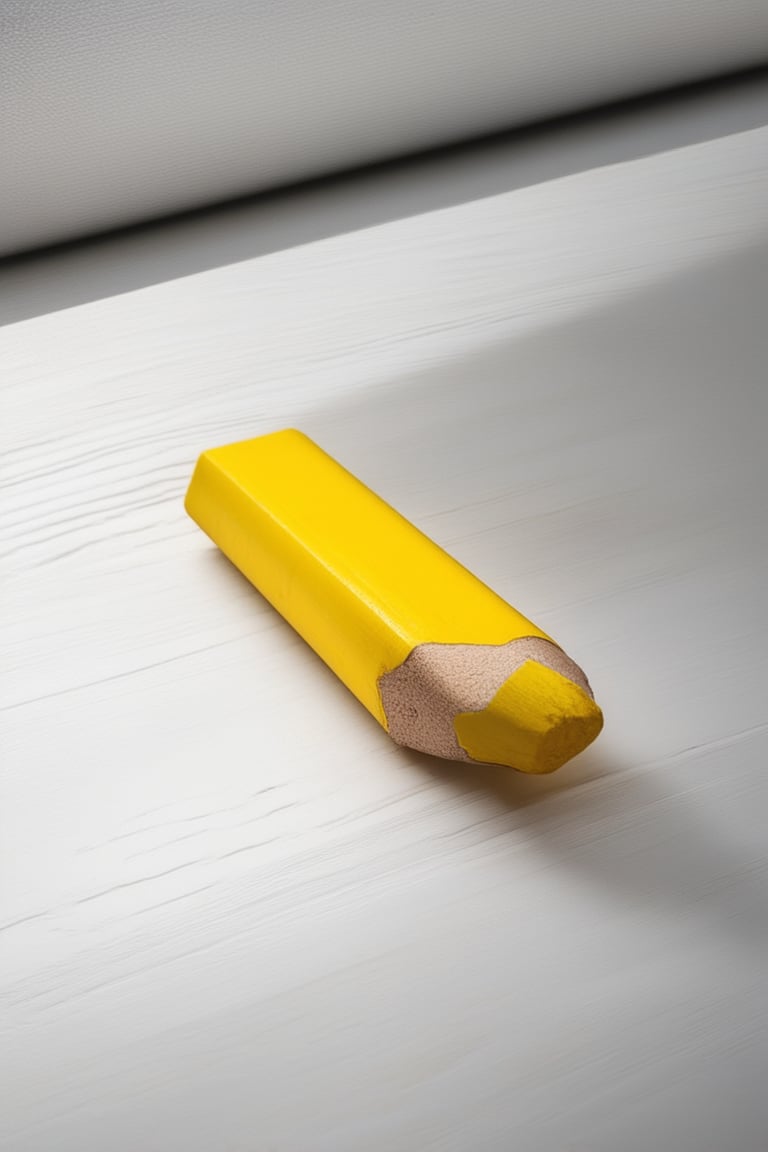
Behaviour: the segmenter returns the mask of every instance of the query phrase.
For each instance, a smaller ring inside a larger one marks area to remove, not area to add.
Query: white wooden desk
[[[2,762],[0,803],[0,1148],[9,1152],[648,1152],[763,1152],[768,1146],[768,764],[766,648],[766,378],[768,362],[768,129],[758,129],[321,241],[21,323],[0,331],[3,476]],[[397,748],[183,514],[183,492],[200,449],[290,424],[302,427],[560,641],[587,670],[606,715],[606,731],[594,748],[550,779],[532,779],[434,761]],[[287,699],[302,699],[306,723],[285,727]]]

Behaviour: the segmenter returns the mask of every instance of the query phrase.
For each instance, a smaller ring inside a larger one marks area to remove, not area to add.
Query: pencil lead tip
[[[589,745],[604,726],[601,710],[584,690],[559,673],[534,660],[528,660],[506,679],[488,705],[480,711],[459,713],[453,721],[459,744],[472,760],[506,765],[528,773],[546,773],[554,771]]]

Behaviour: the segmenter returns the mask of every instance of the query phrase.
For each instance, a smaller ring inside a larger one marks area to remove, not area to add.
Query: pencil
[[[505,765],[529,773],[550,773],[586,747],[599,734],[603,719],[584,673],[552,640],[299,431],[286,430],[203,452],[196,465],[184,504],[190,516],[321,657],[397,743],[444,758]]]

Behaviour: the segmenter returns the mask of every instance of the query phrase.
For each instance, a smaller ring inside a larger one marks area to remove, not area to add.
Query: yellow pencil
[[[599,733],[603,720],[583,671],[542,631],[526,619],[307,438],[293,429],[207,451],[199,457],[185,501],[186,511],[309,644],[398,743],[445,758],[502,764],[530,773],[551,772],[587,746]]]

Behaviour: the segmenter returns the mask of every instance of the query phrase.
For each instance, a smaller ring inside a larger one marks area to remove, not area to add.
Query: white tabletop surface
[[[9,1152],[644,1152],[763,1152],[768,1144],[768,720],[766,661],[768,266],[768,130],[759,128],[332,237],[18,323],[0,331],[3,554],[0,822],[0,1148]],[[182,497],[199,450],[288,425],[299,425],[547,631],[585,667],[607,717],[594,748],[546,780],[433,760],[397,747],[184,515]]]

